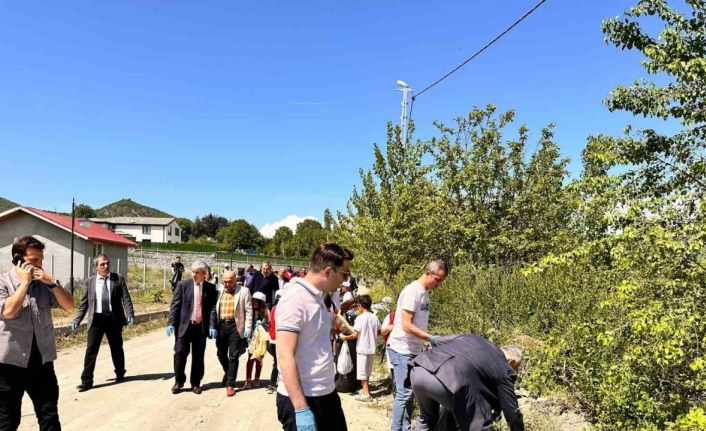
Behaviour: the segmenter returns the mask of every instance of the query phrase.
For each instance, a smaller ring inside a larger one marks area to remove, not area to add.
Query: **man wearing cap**
[[[226,395],[231,398],[235,393],[235,383],[238,369],[239,357],[245,350],[252,325],[252,306],[249,290],[236,281],[237,277],[233,271],[228,270],[223,273],[223,288],[218,290],[218,300],[211,314],[211,327],[216,329],[216,336],[217,356],[223,368],[224,372],[222,384],[226,386]]]
[[[208,266],[204,261],[196,260],[191,267],[193,278],[189,280],[183,280],[177,283],[171,303],[166,331],[167,336],[175,335],[174,361],[175,383],[172,389],[172,394],[178,394],[182,389],[186,379],[185,371],[186,361],[190,351],[192,352],[190,379],[193,394],[201,394],[202,390],[201,383],[204,373],[204,357],[207,335],[210,339],[216,336],[216,329],[210,325],[212,311],[217,299],[217,289],[211,282],[206,281]]]

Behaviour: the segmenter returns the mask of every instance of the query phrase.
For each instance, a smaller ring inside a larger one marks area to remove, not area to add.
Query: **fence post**
[[[143,289],[146,288],[146,261],[147,260],[143,259],[143,280],[142,287]]]

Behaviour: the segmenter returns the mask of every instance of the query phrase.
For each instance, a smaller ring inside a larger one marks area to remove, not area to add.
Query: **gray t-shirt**
[[[416,355],[421,353],[424,341],[404,331],[402,327],[402,314],[404,309],[415,314],[411,323],[423,331],[427,331],[431,307],[430,302],[429,293],[418,281],[414,281],[405,287],[400,294],[398,299],[394,325],[387,342],[388,346],[398,353]]]
[[[51,309],[58,307],[58,303],[50,287],[41,281],[35,280],[31,282],[22,307],[12,319],[4,319],[2,316],[6,300],[13,295],[21,283],[15,271],[12,270],[0,276],[0,363],[26,368],[31,354],[33,338],[36,338],[37,345],[42,358],[42,363],[53,361],[57,356]]]

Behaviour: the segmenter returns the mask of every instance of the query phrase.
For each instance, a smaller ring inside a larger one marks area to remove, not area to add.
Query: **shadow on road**
[[[124,381],[120,383],[115,382],[115,379],[109,379],[108,382],[94,385],[91,389],[98,389],[98,388],[120,384],[132,381],[140,381],[163,380],[168,380],[174,378],[174,372],[170,373],[157,373],[134,375],[126,375]]]

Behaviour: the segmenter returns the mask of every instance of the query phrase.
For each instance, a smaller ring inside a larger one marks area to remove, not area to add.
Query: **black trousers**
[[[275,386],[277,385],[278,375],[277,361],[276,350],[276,343],[268,343],[267,351],[272,355],[274,361],[271,373],[270,381],[271,385]]]
[[[23,395],[26,391],[33,403],[40,431],[61,431],[58,413],[58,406],[59,388],[52,361],[42,364],[41,355],[34,340],[28,367],[24,368],[6,364],[0,364],[0,431],[14,431],[18,429],[21,419],[21,407]]]
[[[335,391],[327,395],[318,397],[305,397],[308,405],[313,413],[315,418],[316,425],[318,430],[347,431],[347,426],[338,393]],[[295,416],[295,410],[289,398],[277,392],[276,402],[278,418],[282,426],[284,431],[297,431]]]
[[[235,387],[239,362],[239,358],[247,347],[247,339],[241,338],[234,321],[228,322],[224,321],[220,321],[217,328],[218,334],[216,340],[217,352],[217,356],[227,377],[226,385],[230,387]]]
[[[110,349],[116,376],[121,377],[125,375],[125,360],[123,346],[122,329],[122,325],[116,324],[112,316],[95,313],[93,317],[92,324],[87,333],[87,348],[84,361],[84,368],[81,377],[82,384],[92,384],[97,357],[102,341],[104,335],[106,335]]]
[[[204,373],[204,356],[206,345],[206,337],[203,331],[201,324],[190,324],[183,337],[177,336],[175,342],[174,364],[175,380],[179,385],[183,385],[186,380],[185,370],[187,358],[192,349],[192,354],[190,378],[190,382],[192,386],[200,386]]]

